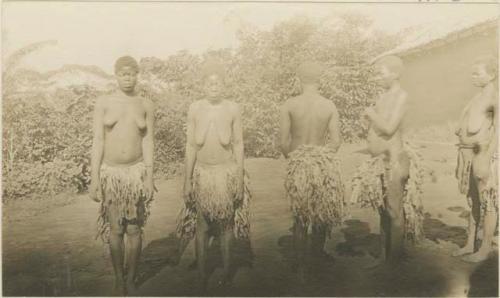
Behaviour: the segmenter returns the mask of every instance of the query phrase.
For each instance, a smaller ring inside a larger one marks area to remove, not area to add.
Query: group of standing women
[[[114,68],[120,90],[97,100],[95,108],[90,197],[100,203],[98,235],[109,244],[115,276],[115,290],[118,295],[134,293],[136,273],[142,245],[142,230],[148,217],[153,196],[154,109],[151,101],[138,96],[135,89],[140,66],[132,57],[124,56],[117,60]],[[250,190],[244,164],[242,117],[238,104],[221,97],[225,73],[222,67],[215,65],[206,68],[204,77],[205,97],[191,104],[188,112],[184,188],[184,206],[179,218],[177,233],[182,239],[195,239],[200,288],[205,290],[208,280],[206,272],[207,250],[210,237],[218,234],[222,242],[223,270],[221,284],[229,283],[230,249],[233,237],[250,239]],[[293,233],[298,273],[301,281],[307,280],[307,259],[325,255],[324,244],[333,227],[341,225],[349,212],[337,152],[341,144],[339,115],[334,103],[319,94],[319,80],[323,66],[314,62],[305,62],[298,67],[297,72],[302,88],[301,94],[286,101],[281,108],[280,117],[281,151],[288,161],[285,183],[286,195],[290,202],[294,221]],[[415,187],[421,178],[415,170],[416,154],[403,142],[401,124],[408,109],[408,96],[399,83],[404,64],[397,56],[383,56],[374,62],[382,92],[373,107],[367,108],[361,119],[368,125],[367,152],[373,157],[364,165],[370,170],[354,179],[357,189],[353,190],[353,199],[379,211],[383,263],[398,262],[405,254],[406,239],[415,242],[422,238],[422,207]],[[469,222],[468,242],[455,256],[465,255],[464,260],[475,262],[484,260],[490,252],[497,219],[497,155],[496,134],[497,113],[496,60],[489,56],[478,59],[473,67],[472,81],[480,90],[464,110],[457,133],[460,141],[457,170],[461,193],[467,195],[472,210]],[[479,248],[474,247],[479,235],[483,239]]]

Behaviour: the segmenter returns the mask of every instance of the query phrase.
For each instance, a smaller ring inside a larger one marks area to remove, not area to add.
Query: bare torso
[[[105,163],[112,165],[125,165],[132,164],[143,158],[143,152],[142,141],[146,131],[146,110],[144,104],[144,99],[140,97],[129,97],[117,93],[106,97],[103,101],[104,112],[103,114],[104,136],[104,152],[103,158]]]
[[[302,94],[302,95],[289,99],[286,104],[287,109],[289,113],[291,122],[290,131],[291,138],[290,151],[294,151],[299,145],[316,145],[321,146],[325,145],[326,139],[328,132],[329,122],[332,116],[333,111],[333,107],[331,102],[318,94],[310,95]]]
[[[494,136],[494,127],[493,125],[494,109],[493,103],[495,99],[495,94],[492,92],[487,92],[483,91],[476,95],[466,107],[463,112],[457,133],[459,137],[460,143],[466,145],[479,144],[478,150],[484,152],[486,144],[488,144]]]
[[[491,90],[484,90],[474,97],[464,110],[459,125],[457,133],[460,143],[466,147],[472,148],[473,158],[473,171],[474,175],[477,179],[487,181],[490,174],[490,161],[492,156],[496,150],[494,139],[496,137],[494,124],[495,110],[494,104],[497,98],[496,91]]]
[[[194,138],[196,145],[199,149],[197,152],[197,161],[207,164],[218,164],[227,162],[233,158],[232,137],[233,139],[233,123],[235,115],[235,104],[228,101],[222,101],[217,104],[212,104],[205,100],[202,100],[197,103],[194,112],[195,125],[194,126]]]
[[[403,146],[401,130],[399,127],[392,135],[385,134],[372,125],[370,126],[367,137],[368,150],[372,156],[377,156],[381,154],[386,154],[391,152],[398,155],[401,151]],[[383,93],[377,101],[374,108],[376,113],[381,116],[384,120],[388,121],[393,115],[394,111],[394,107],[398,105],[398,101],[402,100],[405,95],[403,89],[396,93]]]

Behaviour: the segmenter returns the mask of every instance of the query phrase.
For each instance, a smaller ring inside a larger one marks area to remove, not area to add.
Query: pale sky
[[[151,2],[147,3],[87,2],[3,2],[3,54],[8,55],[17,49],[34,42],[46,40],[58,40],[58,45],[48,47],[27,57],[22,65],[42,71],[55,69],[65,64],[97,65],[111,74],[113,63],[117,57],[127,54],[138,58],[152,56],[163,58],[180,50],[187,49],[192,52],[198,53],[210,48],[233,47],[237,46],[235,32],[243,23],[269,30],[275,23],[297,15],[305,15],[318,20],[340,13],[351,11],[363,13],[373,18],[375,27],[382,30],[393,32],[409,26],[430,22],[445,17],[470,16],[488,18],[499,8],[495,5],[475,4],[441,4],[437,5],[413,4],[387,4],[316,3],[197,3]]]

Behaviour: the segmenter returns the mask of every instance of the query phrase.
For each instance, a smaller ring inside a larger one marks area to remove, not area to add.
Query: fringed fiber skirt
[[[223,164],[215,165],[211,165],[196,163],[193,174],[193,197],[187,201],[178,218],[176,232],[181,239],[190,240],[195,236],[196,230],[196,223],[198,214],[202,214],[209,222],[216,222],[220,225],[232,227],[236,238],[249,238],[250,231],[249,206],[251,195],[249,187],[249,180],[248,175],[245,170],[244,179],[244,187],[243,196],[240,200],[236,200],[238,188],[238,167],[235,161]]]
[[[285,186],[287,199],[290,200],[292,212],[295,218],[299,220],[303,225],[307,227],[311,224],[319,224],[324,226],[329,230],[334,226],[341,225],[347,214],[347,208],[345,200],[344,187],[341,175],[340,164],[333,149],[326,147],[303,145],[291,152],[287,167],[287,175],[285,181]]]
[[[385,190],[387,183],[391,178],[391,169],[394,165],[387,166],[381,155],[370,159],[361,164],[354,176],[352,182],[351,202],[355,202],[360,203],[361,207],[371,207],[377,211],[385,208],[384,199],[386,195]],[[424,235],[423,230],[423,222],[424,216],[422,202],[422,193],[423,173],[421,156],[406,142],[403,149],[408,155],[410,162],[409,177],[405,185],[403,200],[403,210],[405,230],[405,239],[412,243],[416,243],[423,239]]]
[[[145,224],[150,212],[150,205],[153,198],[146,195],[144,185],[146,174],[146,166],[142,161],[133,165],[124,167],[110,166],[103,163],[100,170],[100,178],[103,194],[103,199],[100,206],[100,210],[98,220],[98,232],[96,238],[100,237],[107,243],[109,239],[110,226],[109,215],[112,207],[118,214],[118,225],[135,224],[142,228]]]

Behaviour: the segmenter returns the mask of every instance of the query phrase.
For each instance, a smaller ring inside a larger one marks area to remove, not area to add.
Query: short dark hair
[[[296,70],[296,73],[298,77],[302,83],[317,83],[319,80],[322,74],[323,70],[323,68],[321,64],[315,61],[305,61],[298,66]]]
[[[119,58],[118,58],[115,64],[115,73],[117,73],[121,68],[126,67],[130,67],[137,71],[138,73],[139,69],[139,66],[137,62],[133,57],[129,56],[123,56]]]
[[[216,75],[221,79],[223,80],[225,76],[225,69],[223,64],[217,61],[209,60],[205,61],[201,68],[201,73],[203,78],[205,79],[212,75]]]

